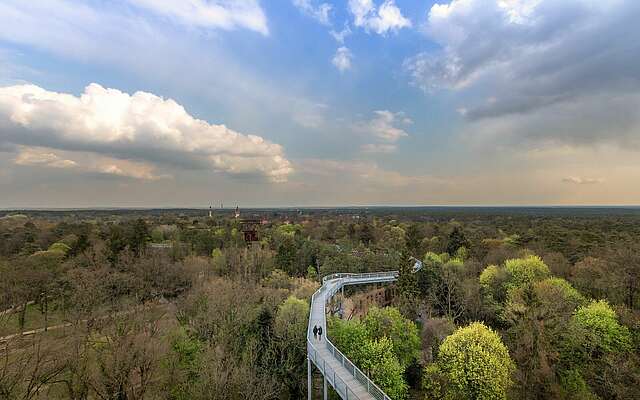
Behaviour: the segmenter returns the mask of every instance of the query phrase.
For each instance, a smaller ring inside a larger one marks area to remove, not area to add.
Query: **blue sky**
[[[638,204],[640,199],[638,153],[640,138],[640,49],[638,45],[640,5],[632,1],[552,0],[456,0],[435,2],[408,0],[187,0],[43,0],[36,2],[5,0],[0,9],[0,207],[149,206],[203,206],[222,202],[247,206],[423,204]]]

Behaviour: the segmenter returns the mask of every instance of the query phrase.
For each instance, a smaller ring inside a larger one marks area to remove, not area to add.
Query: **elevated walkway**
[[[313,363],[324,377],[324,399],[327,400],[327,384],[331,385],[343,400],[390,400],[390,398],[327,339],[326,318],[326,304],[343,286],[392,282],[398,279],[398,271],[385,272],[358,274],[335,274],[324,277],[322,286],[312,296],[311,307],[307,335],[308,399],[311,400],[312,385],[311,378],[311,368]],[[315,325],[322,327],[323,335],[319,338],[314,338],[313,329]]]

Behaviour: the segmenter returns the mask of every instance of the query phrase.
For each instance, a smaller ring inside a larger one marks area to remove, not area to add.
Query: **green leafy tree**
[[[262,284],[265,286],[278,289],[290,289],[292,286],[292,278],[285,272],[279,269],[275,269],[266,277],[262,280]]]
[[[361,361],[364,359],[362,343],[363,343],[369,340],[369,335],[365,326],[358,321],[348,321],[336,318],[330,318],[328,321],[328,325],[331,341],[357,365],[361,365]]]
[[[76,240],[71,244],[71,248],[68,254],[71,257],[73,257],[83,253],[88,250],[91,246],[91,242],[90,242],[88,233],[82,231],[78,236]]]
[[[617,398],[616,392],[620,392],[618,388],[622,387],[624,393],[631,382],[639,379],[637,372],[631,372],[638,367],[630,356],[632,348],[632,339],[629,329],[619,323],[616,313],[605,300],[593,301],[589,304],[578,309],[572,319],[566,333],[561,355],[562,371],[560,372],[565,391],[570,391],[572,387],[584,380],[594,392],[602,398]],[[627,379],[630,372],[632,377]]]
[[[399,252],[405,252],[407,248],[407,239],[405,230],[398,226],[393,226],[384,230],[383,234],[382,243],[386,248]]]
[[[394,354],[392,341],[385,337],[381,337],[380,339],[368,340],[361,344],[362,348],[362,359],[359,364],[361,369],[367,373],[371,378],[391,399],[398,400],[406,399],[408,394],[408,386],[404,379],[404,369]]]
[[[175,334],[170,339],[170,352],[163,365],[167,372],[166,390],[170,399],[181,400],[185,400],[191,398],[190,388],[197,383],[200,376],[200,372],[203,367],[203,354],[204,346],[202,342],[188,335],[184,328],[179,328]]]
[[[422,242],[424,235],[418,224],[413,223],[408,226],[406,230],[406,238],[407,248],[410,254],[415,256],[419,256]]]
[[[307,279],[314,280],[314,281],[317,280],[318,276],[318,274],[316,269],[314,266],[310,265],[307,269]]]
[[[124,231],[120,226],[116,225],[112,225],[109,229],[105,251],[107,260],[108,260],[112,267],[116,267],[119,261],[120,255],[125,249],[127,247],[127,243]]]
[[[407,367],[418,358],[420,349],[420,340],[417,327],[415,323],[405,318],[397,308],[391,307],[380,308],[374,307],[369,310],[363,321],[370,337],[374,339],[379,339],[385,337],[389,338],[392,343],[394,353],[403,367]]]
[[[284,382],[293,398],[299,398],[303,395],[302,391],[306,375],[303,367],[306,355],[306,331],[309,313],[309,304],[305,301],[292,296],[279,306],[274,322],[273,331],[275,339],[274,344],[274,359],[270,360],[268,368],[275,368],[280,379]]]
[[[221,274],[228,272],[227,261],[226,257],[220,249],[216,248],[211,251],[211,260],[213,269],[216,273]]]
[[[48,251],[60,253],[63,257],[67,255],[71,249],[71,247],[64,243],[60,242],[56,242],[49,247]]]
[[[279,306],[275,320],[274,327],[274,333],[279,337],[290,344],[297,340],[298,347],[304,347],[309,310],[309,304],[305,301],[291,296]]]
[[[515,376],[522,399],[552,398],[558,397],[557,386],[558,388],[557,375],[559,362],[557,349],[561,347],[562,339],[567,330],[567,325],[577,307],[583,305],[586,301],[583,296],[566,281],[560,278],[550,278],[526,287],[510,290],[504,313],[504,320],[509,326],[506,337],[514,360],[519,367]]]
[[[447,261],[449,257],[448,253],[439,254],[429,251],[424,255],[424,259],[423,260],[425,264],[425,267],[429,268],[430,267],[432,268],[441,265]]]
[[[578,334],[579,344],[578,348],[583,351],[585,356],[589,357],[604,353],[629,351],[631,347],[631,336],[627,327],[622,325],[618,322],[616,313],[604,299],[599,301],[592,301],[589,305],[582,307],[576,312],[572,322],[574,332]]]
[[[481,323],[473,323],[468,326],[457,330],[451,335],[445,339],[440,347],[435,365],[425,369],[425,380],[435,375],[442,384],[431,390],[439,390],[443,397],[449,399],[506,399],[508,390],[512,383],[511,376],[515,368],[508,351],[498,335],[492,330]]]
[[[527,287],[532,284],[550,277],[550,272],[548,267],[544,263],[541,258],[534,255],[530,255],[523,258],[510,259],[506,260],[503,266],[490,265],[483,270],[479,277],[479,281],[482,295],[488,314],[497,321],[500,319],[504,310],[504,306],[511,291]]]
[[[511,259],[505,261],[505,268],[509,275],[507,284],[509,288],[517,287],[521,287],[536,281],[542,280],[550,276],[550,270],[540,257],[534,255],[530,255],[525,258]]]
[[[459,226],[455,226],[451,232],[449,236],[446,251],[450,255],[454,257],[459,248],[463,247],[468,248],[470,247],[470,243],[467,239],[462,230]]]
[[[298,244],[294,236],[287,233],[283,235],[283,239],[277,249],[276,262],[279,268],[285,271],[292,276],[298,276],[303,274],[307,270],[301,271],[297,271],[297,263],[296,257],[298,249]]]
[[[408,388],[403,376],[405,370],[395,354],[393,341],[385,336],[373,339],[364,323],[357,321],[348,321],[332,318],[329,321],[329,330],[331,339],[334,343],[347,357],[373,380],[378,386],[393,399],[406,399]]]
[[[490,265],[483,270],[479,277],[479,280],[482,292],[488,304],[495,306],[505,301],[507,296],[506,289],[506,283],[508,279],[508,275],[504,268],[499,267],[495,265]]]
[[[149,231],[147,223],[144,219],[137,219],[129,228],[127,238],[127,245],[134,255],[138,256],[142,255],[146,248],[146,243],[149,238]]]
[[[160,243],[164,241],[164,234],[161,228],[159,227],[155,227],[151,232],[151,238],[152,242],[156,243]]]
[[[438,285],[434,286],[430,292],[430,297],[434,303],[445,315],[455,320],[463,314],[464,310],[464,302],[462,288],[461,286],[464,278],[465,270],[464,262],[454,258],[441,265],[438,270],[439,276]]]
[[[369,245],[374,242],[375,237],[374,236],[374,230],[372,226],[367,222],[365,221],[362,225],[360,230],[359,231],[359,239],[363,244],[368,246]]]

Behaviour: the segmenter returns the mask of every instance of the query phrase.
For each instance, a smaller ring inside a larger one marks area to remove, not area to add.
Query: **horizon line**
[[[403,205],[383,204],[377,205],[321,205],[303,206],[289,205],[267,206],[245,206],[237,205],[241,209],[248,209],[255,210],[284,209],[288,210],[295,209],[306,209],[310,210],[327,209],[363,209],[374,208],[378,209],[383,208],[606,208],[640,208],[640,204],[531,204],[527,205],[511,204],[442,204],[420,205]],[[209,206],[80,206],[78,207],[0,207],[0,211],[79,211],[102,210],[209,210]],[[231,207],[212,207],[211,210],[233,210],[237,207],[235,205]]]

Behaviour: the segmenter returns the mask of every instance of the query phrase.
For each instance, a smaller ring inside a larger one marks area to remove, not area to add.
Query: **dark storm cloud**
[[[635,142],[638,138],[640,123],[635,115],[640,106],[640,39],[640,1],[615,1],[599,2],[587,0],[499,2],[495,0],[453,1],[447,5],[437,5],[432,8],[426,27],[427,34],[443,46],[440,54],[421,54],[405,62],[416,84],[428,91],[451,89],[459,91],[464,101],[464,117],[471,123],[484,127],[490,124],[497,134],[506,126],[511,130],[508,134],[530,138],[543,137],[578,143],[608,140]]]

